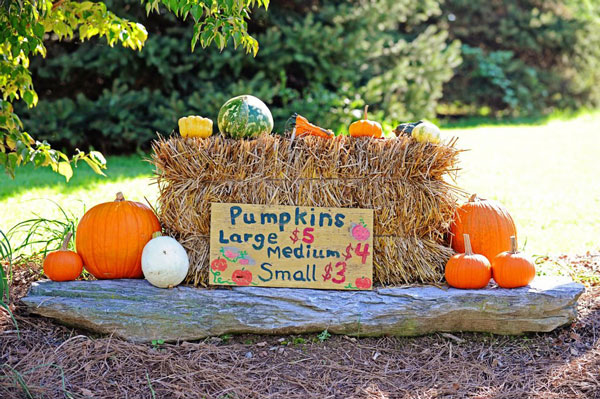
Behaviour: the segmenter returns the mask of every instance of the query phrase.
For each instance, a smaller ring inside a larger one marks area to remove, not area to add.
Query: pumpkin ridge
[[[143,250],[144,245],[152,238],[145,234],[142,241],[136,241],[134,250],[132,258],[136,268],[130,269],[130,277],[141,277],[143,274],[141,270],[141,254]],[[133,212],[136,220],[137,231],[143,231],[150,230],[151,226],[150,221],[146,220],[148,216],[144,208],[143,211],[145,212]],[[133,208],[140,208],[138,203],[132,203],[131,206]]]
[[[493,218],[493,222],[495,229],[496,235],[501,235],[503,228],[503,221],[499,218]],[[489,245],[492,252],[498,253],[503,251],[502,243],[495,243],[495,245]],[[490,205],[489,210],[492,211],[498,212],[504,217],[504,212],[496,206],[492,206],[492,202],[488,202]],[[489,243],[492,243],[492,240],[488,240]]]
[[[95,265],[93,261],[94,257],[95,248],[91,243],[87,229],[87,225],[95,222],[95,213],[88,213],[82,218],[78,226],[82,226],[81,233],[77,235],[77,240],[81,239],[83,247],[80,251],[84,256],[84,264],[89,273],[95,276],[97,273]],[[100,206],[98,204],[90,209],[90,212],[95,208]],[[92,258],[89,257],[90,252],[92,254]]]
[[[120,250],[117,248],[114,249],[119,252],[119,256],[123,258],[124,262],[118,262],[117,275],[122,276],[125,278],[130,278],[127,266],[130,262],[129,258],[129,253],[130,241],[126,239],[127,234],[126,227],[131,224],[131,217],[125,208],[129,206],[129,203],[123,203],[122,206],[117,207],[116,218],[118,220],[116,236],[119,238],[118,242],[124,242],[125,246]],[[136,225],[136,231],[139,231],[139,226]],[[112,247],[110,252],[114,254]],[[136,219],[134,215],[133,219]]]
[[[144,242],[138,241],[136,251],[134,255],[135,259],[136,268],[132,272],[134,277],[143,277],[143,272],[141,266],[141,259],[144,246],[152,239],[152,235],[155,230],[149,213],[151,212],[148,207],[141,203],[135,202],[132,205],[139,209],[144,213],[138,212],[135,213],[138,225],[141,222],[143,229],[137,231],[152,231],[149,236],[147,234],[144,238]]]
[[[97,245],[94,245],[89,234],[87,226],[83,231],[84,235],[83,240],[85,241],[86,253],[91,253],[92,257],[87,256],[88,261],[90,269],[89,272],[96,276],[99,272],[97,265],[97,262],[94,261],[96,258]],[[99,204],[98,206],[91,209],[96,208],[96,212],[90,214],[86,220],[87,222],[86,227],[88,224],[94,226],[97,221],[97,213],[101,213],[100,212],[102,208]]]
[[[141,255],[141,250],[144,250],[139,246],[140,241],[137,241],[134,243],[134,247],[132,251],[128,251],[127,256],[132,258],[132,263],[135,267],[129,269],[127,274],[129,278],[135,278],[138,274],[137,266],[138,264],[138,256]],[[132,213],[136,228],[135,231],[143,231],[142,229],[147,228],[146,223],[140,220],[140,217],[145,216],[145,211],[143,214],[136,212]],[[138,208],[135,203],[130,203],[130,208]],[[140,269],[141,271],[141,263],[139,263]]]
[[[144,240],[136,240],[131,250],[128,254],[131,258],[133,267],[128,270],[128,276],[131,278],[137,278],[141,277],[141,253],[145,244],[149,241],[147,235],[145,234],[140,237]],[[135,212],[130,212],[135,221],[136,229],[135,231],[145,231],[150,229],[150,223],[144,220],[148,216],[144,209],[138,209],[140,208],[137,202],[131,202],[127,205]]]
[[[92,247],[94,247],[94,259],[100,259],[100,261],[96,263],[98,273],[101,277],[99,278],[108,278],[102,274],[104,274],[103,270],[106,270],[107,263],[107,256],[102,256],[102,252],[110,251],[113,248],[107,248],[108,244],[107,239],[109,235],[107,230],[110,223],[103,223],[102,243],[100,248],[92,244]],[[95,218],[101,221],[106,220],[106,213],[107,215],[111,207],[108,205],[103,205]],[[96,255],[96,248],[100,249],[100,256]],[[98,221],[92,225],[93,226],[97,225]]]

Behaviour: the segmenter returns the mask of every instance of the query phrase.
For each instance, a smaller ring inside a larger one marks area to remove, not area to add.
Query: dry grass
[[[209,339],[201,342],[147,345],[131,343],[109,337],[96,337],[58,325],[46,319],[30,316],[20,306],[15,309],[21,333],[20,339],[6,318],[0,322],[0,397],[5,398],[202,398],[310,399],[339,398],[389,399],[396,398],[600,398],[600,286],[589,286],[579,302],[579,319],[572,325],[550,333],[511,337],[469,333],[439,334],[415,338],[398,338],[392,337],[359,339],[335,336],[321,342],[315,335],[281,337],[244,335]],[[13,297],[22,295],[31,280],[36,280],[36,270],[16,270]],[[578,258],[578,269],[598,270],[600,255]]]
[[[291,139],[269,135],[253,140],[231,140],[218,136],[203,140],[174,137],[157,141],[154,145],[153,162],[159,170],[156,179],[160,191],[158,212],[163,227],[183,244],[190,256],[191,270],[187,281],[197,285],[206,285],[208,273],[208,240],[210,228],[210,202],[217,202],[357,208],[370,208],[374,210],[375,247],[374,256],[376,282],[385,285],[440,282],[443,275],[443,266],[453,252],[445,246],[445,235],[461,192],[448,181],[447,177],[455,175],[458,152],[453,142],[448,145],[421,144],[407,138],[381,140],[340,137],[330,140],[313,137]]]

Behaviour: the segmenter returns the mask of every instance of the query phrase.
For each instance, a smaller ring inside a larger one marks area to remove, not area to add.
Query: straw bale
[[[180,240],[190,254],[191,268],[187,281],[196,285],[206,285],[208,272],[208,237],[210,230],[210,202],[216,202],[356,208],[374,209],[374,255],[375,283],[387,285],[440,282],[443,275],[443,266],[452,252],[445,244],[445,236],[461,192],[447,180],[456,170],[458,150],[452,145],[435,145],[418,143],[405,137],[390,140],[358,139],[341,136],[329,141],[314,136],[292,139],[279,136],[265,135],[253,140],[230,140],[217,135],[208,139],[161,138],[154,143],[153,162],[157,169],[156,179],[159,189],[159,218],[169,234]]]

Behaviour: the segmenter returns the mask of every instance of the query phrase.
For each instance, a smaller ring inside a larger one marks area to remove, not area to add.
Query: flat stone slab
[[[104,334],[112,334],[129,340],[145,342],[160,338],[166,341],[192,340],[232,333],[285,334],[320,332],[326,329],[331,333],[359,336],[376,336],[389,335],[412,336],[438,332],[474,331],[501,334],[519,334],[527,332],[547,332],[573,321],[576,317],[576,301],[584,290],[583,285],[568,280],[538,276],[530,286],[516,289],[503,289],[491,286],[480,290],[445,289],[434,287],[381,288],[371,291],[345,291],[252,287],[237,287],[230,289],[201,289],[189,287],[177,287],[173,289],[161,289],[151,286],[146,280],[115,280],[62,282],[42,281],[33,284],[29,293],[23,300],[31,312],[55,319],[62,323]]]

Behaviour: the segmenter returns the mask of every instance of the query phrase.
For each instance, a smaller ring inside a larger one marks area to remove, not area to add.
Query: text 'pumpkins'
[[[143,276],[141,265],[141,259],[143,248],[151,239],[154,232],[161,230],[159,222],[151,209],[142,203],[127,201],[119,191],[115,201],[99,204],[88,210],[82,218],[78,226],[76,236],[76,248],[83,261],[85,269],[98,279],[139,278]]]
[[[515,224],[507,209],[501,204],[495,201],[480,198],[474,193],[466,203],[460,206],[457,210],[451,225],[452,241],[452,248],[457,252],[461,253],[465,252],[465,248],[463,235],[468,233],[471,237],[471,244],[474,252],[485,256],[490,262],[497,254],[510,250],[510,236],[517,236]]]

